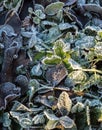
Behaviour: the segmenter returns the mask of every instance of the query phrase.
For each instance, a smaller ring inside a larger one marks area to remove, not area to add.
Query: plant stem
[[[94,68],[92,69],[78,69],[80,70],[88,72],[92,72],[102,74],[102,71],[100,70],[98,70]]]

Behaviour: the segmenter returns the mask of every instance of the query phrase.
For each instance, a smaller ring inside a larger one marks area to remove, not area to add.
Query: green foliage
[[[9,102],[9,98],[5,98],[4,95],[2,97],[2,90],[0,90],[0,103],[1,107],[0,112],[0,124],[10,130],[16,130],[14,127],[18,126],[17,130],[27,129],[51,130],[55,129],[66,130],[101,130],[102,128],[101,123],[102,125],[102,29],[99,27],[97,27],[91,22],[87,24],[91,26],[84,25],[87,26],[80,31],[80,22],[74,14],[73,8],[79,7],[79,4],[85,4],[85,1],[77,0],[67,2],[68,6],[64,7],[65,3],[61,2],[54,2],[49,5],[45,7],[39,4],[34,4],[34,11],[33,8],[28,8],[30,23],[27,21],[27,27],[22,26],[20,35],[24,42],[21,48],[27,51],[27,55],[23,55],[29,60],[29,65],[25,60],[23,64],[17,64],[17,67],[12,68],[17,70],[15,75],[26,75],[29,80],[27,94],[22,95],[10,102]],[[22,0],[5,0],[0,2],[0,3],[5,10],[15,9],[17,12],[21,4]],[[0,71],[1,71],[3,63],[4,48],[4,44],[5,43],[0,43]],[[93,14],[98,14],[91,11],[84,14],[92,19]],[[0,36],[1,38],[2,30],[6,32],[9,37],[9,31],[6,30],[7,25],[5,28],[0,28]],[[6,109],[2,110],[2,100],[6,103],[8,102]],[[73,1],[76,5],[69,6]],[[15,77],[13,77],[13,82],[15,85]],[[20,61],[22,61],[23,54],[20,58]],[[17,84],[17,87],[24,87]],[[98,0],[94,2],[99,4]],[[0,39],[0,42],[2,42],[3,39]],[[88,0],[87,3],[91,3]],[[15,64],[18,61],[14,61]],[[93,12],[91,17],[91,12]],[[17,38],[12,38],[13,40]]]
[[[54,15],[55,14],[63,8],[64,4],[63,2],[56,2],[54,3],[53,3],[49,5],[45,8],[45,13],[48,15]]]

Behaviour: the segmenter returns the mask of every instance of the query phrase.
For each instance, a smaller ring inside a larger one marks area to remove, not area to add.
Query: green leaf
[[[102,40],[102,30],[101,30],[99,32],[98,30],[98,35]]]
[[[61,40],[57,40],[54,44],[53,51],[54,49],[54,54],[62,58],[63,59],[64,58],[66,53],[64,49],[65,49],[65,43]]]
[[[41,11],[43,10],[38,9],[40,10],[36,10],[34,13],[37,17],[41,19],[45,19],[46,17],[46,15]]]
[[[63,2],[56,2],[52,3],[45,8],[45,13],[48,15],[54,15],[60,10],[63,8],[64,4]]]
[[[61,62],[61,58],[58,56],[54,55],[51,57],[47,57],[44,59],[43,60],[44,65],[45,64],[52,65],[60,64]]]
[[[75,125],[74,121],[70,118],[68,116],[64,116],[60,118],[59,122],[60,122],[63,127],[64,125],[64,128],[73,128]]]
[[[36,24],[40,24],[40,18],[36,17],[33,17],[33,22]]]

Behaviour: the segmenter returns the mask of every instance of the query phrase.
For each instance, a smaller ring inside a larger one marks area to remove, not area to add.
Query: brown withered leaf
[[[13,83],[7,82],[0,85],[0,109],[6,109],[7,103],[11,101],[17,97],[20,96],[20,91],[21,89],[16,87]]]
[[[24,66],[28,65],[28,64],[30,61],[26,54],[26,50],[22,49],[21,48],[18,54],[18,58],[15,60],[14,65],[15,66],[19,66],[23,64]]]
[[[7,82],[11,82],[13,78],[12,75],[13,77],[13,66],[14,68],[13,63],[13,59],[14,61],[17,57],[18,59],[18,54],[20,47],[19,49],[19,44],[16,42],[15,42],[11,44],[10,47],[7,48],[4,52],[4,60],[2,66],[1,74],[0,77],[1,77],[0,82],[2,83]]]
[[[20,32],[22,23],[20,19],[18,14],[16,14],[18,13],[13,10],[12,10],[10,11],[9,11],[6,17],[5,25],[6,24],[11,25],[14,29],[17,34],[21,33]]]
[[[58,64],[58,65],[48,68],[48,70],[46,72],[46,76],[47,82],[48,80],[51,84],[52,82],[52,84],[54,87],[58,85],[64,78],[65,80],[65,78],[68,74],[67,70],[66,69],[63,64]]]

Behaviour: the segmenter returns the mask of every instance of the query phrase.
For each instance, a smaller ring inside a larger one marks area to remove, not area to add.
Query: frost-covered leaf
[[[44,124],[45,122],[45,118],[43,114],[41,114],[34,116],[34,118],[32,120],[33,124],[35,125]]]
[[[85,107],[83,103],[79,102],[76,102],[78,103],[74,105],[71,110],[71,113],[75,113],[83,111]]]
[[[31,38],[32,34],[32,32],[29,32],[25,31],[27,32],[23,31],[21,33],[23,37],[30,38]]]
[[[45,57],[47,58],[43,59],[43,63],[50,65],[55,65],[61,63],[61,58],[58,56],[54,55],[51,57]]]
[[[59,119],[52,111],[48,110],[46,111],[44,111],[44,113],[49,120],[54,121],[58,121]]]
[[[34,12],[34,13],[37,17],[41,19],[45,19],[46,17],[46,15],[42,12],[43,11],[39,9]]]
[[[95,99],[91,101],[90,104],[91,107],[100,107],[102,104],[100,100],[96,99]]]
[[[60,10],[58,11],[56,16],[59,21],[62,21],[63,19],[63,10]]]
[[[41,22],[42,26],[45,26],[43,27],[48,26],[56,26],[58,25],[54,22],[44,20],[44,21]]]
[[[60,23],[59,25],[59,29],[62,31],[67,30],[73,32],[74,30],[74,33],[77,29],[75,25],[72,25],[68,23]]]
[[[56,128],[56,127],[58,123],[58,121],[54,120],[49,120],[47,123],[47,125],[45,127],[46,130],[51,130],[55,128]]]
[[[78,70],[79,71],[74,71],[69,74],[68,76],[72,81],[73,79],[74,84],[77,84],[85,82],[87,79],[88,78],[86,73],[82,71]]]
[[[46,72],[46,78],[49,82],[53,84],[53,86],[59,85],[58,84],[62,81],[63,81],[68,74],[67,70],[64,66],[63,64],[58,64],[58,65],[48,68]]]
[[[97,42],[95,46],[95,50],[94,51],[96,56],[101,56],[102,58],[102,42]]]
[[[102,76],[98,74],[94,74],[92,75],[91,75],[88,81],[84,83],[83,87],[83,91],[85,89],[87,89],[91,87],[89,86],[96,85],[100,87],[102,84]]]
[[[96,28],[91,26],[87,26],[84,30],[85,34],[89,35],[90,36],[96,36],[97,34],[97,30],[100,28]]]
[[[35,10],[40,10],[44,12],[44,7],[40,4],[35,4],[34,7]]]
[[[8,112],[5,112],[3,115],[3,126],[6,127],[10,127],[11,123],[11,121],[10,116]]]
[[[28,93],[29,97],[29,101],[31,101],[32,98],[37,90],[40,86],[39,82],[35,79],[31,79],[29,82],[29,89]]]
[[[94,37],[92,36],[85,36],[75,42],[75,44],[76,46],[82,48],[80,49],[91,48],[95,45]]]
[[[22,128],[29,128],[32,124],[32,120],[28,118],[23,118],[19,120],[19,124],[20,124]]]
[[[64,51],[65,47],[65,43],[61,40],[57,40],[54,44],[53,51],[54,49],[54,54],[62,58],[66,57],[65,56],[65,49]]]
[[[68,116],[64,116],[60,118],[59,122],[60,122],[63,127],[64,125],[64,128],[73,128],[75,125],[74,121],[70,118]]]
[[[28,47],[31,48],[35,46],[37,42],[37,38],[36,34],[33,34],[31,38],[30,38],[28,43]]]
[[[49,30],[49,34],[48,32],[46,39],[47,41],[44,42],[47,43],[47,44],[55,42],[58,38],[59,40],[59,38],[62,34],[61,35],[61,31],[60,31],[58,26],[54,26],[53,28],[52,26]]]
[[[39,88],[40,86],[39,82],[35,79],[31,79],[29,82],[29,87],[34,87],[35,90]]]
[[[60,111],[62,115],[68,115],[71,110],[72,104],[72,102],[67,92],[63,91],[60,95],[58,99],[58,103],[57,104],[58,108]]]
[[[59,25],[59,29],[62,30],[70,29],[72,26],[71,24],[67,23],[60,23]]]
[[[40,24],[40,18],[36,17],[33,17],[33,22],[36,24]]]
[[[12,0],[12,2],[9,0],[4,0],[4,3],[3,3],[5,7],[5,8],[10,9],[15,8],[16,10],[17,12],[19,8],[20,8],[22,0]]]
[[[42,72],[40,63],[39,65],[38,63],[36,66],[35,64],[31,70],[31,75],[34,76],[41,76]]]
[[[13,106],[11,110],[12,111],[19,112],[23,111],[21,112],[31,112],[31,110],[21,103],[17,101],[15,101]]]
[[[10,116],[11,114],[12,118],[16,119],[17,123],[18,121],[19,123],[20,119],[25,118],[29,118],[29,113],[28,112],[24,113],[17,112],[11,111],[10,112]]]
[[[68,63],[69,63],[72,69],[81,69],[82,68],[80,64],[79,64],[74,60],[70,58],[69,60],[68,58]]]
[[[60,10],[63,8],[64,4],[63,2],[55,2],[49,5],[45,8],[45,13],[48,15],[54,15]]]

